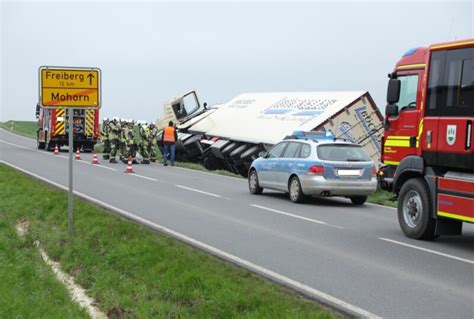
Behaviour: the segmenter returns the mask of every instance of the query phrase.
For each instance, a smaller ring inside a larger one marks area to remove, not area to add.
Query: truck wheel
[[[402,187],[399,195],[398,208],[398,219],[402,230],[407,237],[417,239],[423,239],[430,240],[434,238],[436,220],[431,215],[431,208],[429,191],[425,181],[421,178],[415,178],[407,181]]]
[[[351,196],[350,198],[351,202],[355,205],[362,205],[366,202],[367,198],[367,196]]]
[[[45,146],[45,142],[40,142],[39,137],[39,132],[37,132],[37,148],[40,149],[45,149],[46,145]]]
[[[290,179],[289,184],[289,196],[290,200],[294,203],[299,203],[303,202],[306,196],[304,194],[302,190],[300,182],[297,176],[294,176]]]
[[[54,145],[50,142],[52,141],[48,141],[48,132],[45,132],[45,147],[47,151],[53,151],[54,149]]]
[[[249,190],[251,194],[261,194],[263,190],[264,189],[260,187],[258,181],[258,176],[256,170],[253,169],[250,173],[249,177],[248,178]]]

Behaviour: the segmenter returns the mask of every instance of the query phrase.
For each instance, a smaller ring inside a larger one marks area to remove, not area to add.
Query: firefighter
[[[129,156],[131,156],[134,164],[137,164],[136,157],[138,146],[137,142],[135,139],[136,134],[135,133],[135,123],[133,120],[129,120],[128,125],[128,129],[129,129],[127,138],[128,144],[128,148]]]
[[[122,132],[122,148],[123,152],[122,157],[122,162],[127,163],[129,157],[131,157],[133,161],[133,163],[137,163],[135,159],[134,158],[134,138],[133,125],[133,121],[129,120],[125,121],[124,120],[124,124]]]
[[[157,152],[158,146],[157,142],[158,130],[154,123],[150,122],[148,126],[149,130],[149,153],[151,162],[156,162],[157,158]]]
[[[128,134],[127,121],[124,119],[120,119],[120,126],[121,128],[119,136],[119,141],[120,145],[119,150],[119,160],[126,163],[127,159],[128,159],[127,148],[127,132]]]
[[[119,140],[121,132],[121,127],[120,122],[116,119],[118,118],[114,118],[113,120],[109,122],[109,126],[110,130],[109,132],[109,136],[111,143],[110,159],[109,160],[110,163],[117,163],[116,159],[115,159],[117,151],[118,149],[119,151],[120,144]]]
[[[109,134],[110,129],[109,124],[109,119],[104,117],[103,122],[101,128],[101,140],[103,144],[103,159],[105,160],[109,159],[111,150],[111,144]]]
[[[143,158],[143,159],[140,164],[148,164],[150,163],[149,154],[150,142],[149,144],[150,138],[150,131],[148,127],[147,126],[140,123],[139,126],[139,135],[141,139],[140,148],[140,152]]]

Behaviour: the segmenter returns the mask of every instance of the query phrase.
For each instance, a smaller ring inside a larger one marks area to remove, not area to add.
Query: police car
[[[365,150],[359,145],[343,140],[335,139],[331,132],[304,132],[298,131],[273,147],[270,151],[259,153],[260,157],[253,161],[249,169],[248,185],[251,194],[261,194],[264,188],[286,192],[292,202],[302,202],[306,196],[319,196],[323,197],[336,196],[348,197],[356,205],[362,205],[367,200],[367,196],[375,192],[377,186],[376,169],[372,160]]]

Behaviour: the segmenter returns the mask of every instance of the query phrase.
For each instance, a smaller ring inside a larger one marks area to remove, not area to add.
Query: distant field
[[[33,241],[38,240],[53,260],[60,262],[63,270],[76,277],[75,281],[86,289],[89,295],[95,299],[99,308],[113,318],[336,318],[340,315],[243,269],[216,258],[148,228],[129,221],[79,199],[74,201],[75,231],[76,235],[72,244],[67,243],[67,193],[50,187],[0,163],[0,289],[0,318],[30,318],[39,317],[72,318],[82,317],[82,312],[68,302],[64,290],[56,284],[49,271],[38,262],[40,258],[34,251]],[[20,241],[13,230],[17,220],[27,220],[30,226],[29,235]]]
[[[33,138],[36,138],[37,124],[36,122],[32,121],[8,121],[6,122],[0,122],[0,127],[20,135]]]

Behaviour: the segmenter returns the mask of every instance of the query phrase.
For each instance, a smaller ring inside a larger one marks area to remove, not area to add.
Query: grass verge
[[[8,121],[6,122],[0,122],[0,127],[16,134],[36,139],[36,136],[37,126],[36,122],[30,121]]]
[[[67,290],[56,279],[51,269],[46,266],[34,245],[31,237],[19,238],[16,233],[15,228],[17,218],[20,214],[14,213],[17,209],[18,204],[4,199],[3,194],[0,203],[0,318],[89,318],[86,313],[71,301]],[[2,195],[5,188],[4,174],[3,167],[0,167],[0,174],[2,186]]]
[[[398,201],[393,201],[392,199],[395,195],[396,194],[378,188],[376,192],[373,194],[369,196],[367,201],[370,203],[382,205],[392,207],[397,207],[397,205]]]
[[[31,247],[34,240],[39,240],[52,259],[60,262],[63,269],[75,277],[78,284],[86,288],[88,294],[96,300],[100,309],[111,317],[155,318],[332,318],[338,315],[279,286],[232,265],[147,228],[106,212],[102,209],[81,200],[75,200],[75,239],[71,244],[67,244],[67,194],[23,175],[4,165],[0,165],[0,208],[1,222],[25,219],[30,222],[30,232],[25,242],[21,244],[12,238],[10,227],[0,227],[2,237],[6,242],[2,244]],[[38,282],[30,283],[33,278],[25,277],[24,282],[36,286],[25,291],[19,288],[14,289],[10,299],[21,299],[22,294],[36,295],[44,288]],[[0,286],[4,295],[6,286],[2,279]],[[5,314],[0,309],[0,317],[13,317]],[[60,317],[80,317],[68,314]]]

